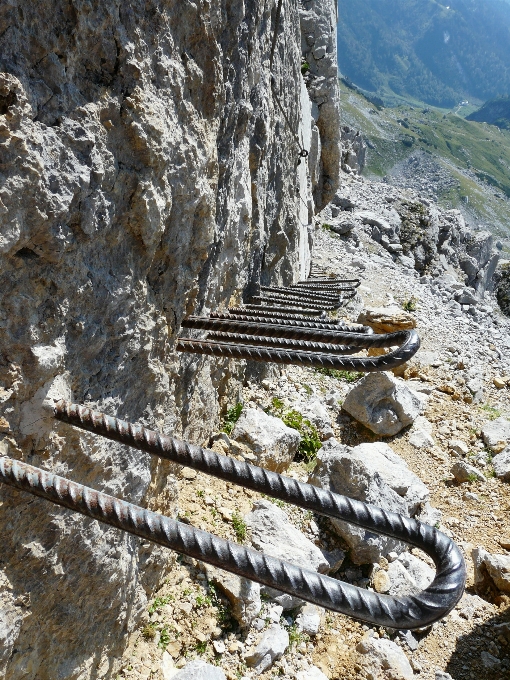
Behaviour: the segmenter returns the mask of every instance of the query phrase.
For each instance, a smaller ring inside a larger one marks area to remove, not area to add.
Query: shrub
[[[224,420],[222,431],[229,435],[231,434],[236,424],[240,417],[243,407],[243,403],[239,403],[235,405],[235,406],[228,410]]]

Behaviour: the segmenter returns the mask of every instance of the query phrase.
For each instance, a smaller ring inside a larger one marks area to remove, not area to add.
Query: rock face
[[[344,410],[375,433],[384,436],[391,436],[396,434],[405,427],[413,423],[422,410],[422,403],[419,397],[414,393],[402,382],[395,378],[388,372],[370,374],[358,382],[354,388],[350,391],[343,405]]]
[[[283,472],[293,460],[299,446],[301,438],[297,430],[287,427],[279,418],[266,414],[261,409],[245,408],[242,413],[232,433],[232,438],[250,449],[255,456],[257,465],[278,472]]]
[[[1,439],[11,455],[140,504],[171,514],[176,502],[172,465],[41,417],[42,400],[64,397],[201,443],[219,422],[220,409],[238,397],[242,363],[177,355],[172,348],[183,316],[226,305],[232,297],[240,299],[263,282],[291,283],[300,276],[309,256],[309,224],[314,211],[337,191],[340,152],[333,1],[308,3],[305,32],[318,50],[307,90],[301,74],[301,28],[297,12],[283,12],[271,72],[268,65],[275,22],[275,4],[225,0],[208,6],[191,2],[136,0],[125,5],[112,0],[36,3],[20,0],[0,8],[0,147],[1,151],[0,228],[1,323],[0,327]],[[151,593],[171,564],[170,554],[21,493],[0,488],[2,557],[0,673],[12,680],[45,680],[116,676],[116,662]],[[275,98],[289,113],[292,126],[316,150],[295,175],[298,151]],[[324,43],[328,59],[318,56]]]

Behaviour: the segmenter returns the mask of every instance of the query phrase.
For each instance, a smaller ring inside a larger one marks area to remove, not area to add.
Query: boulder
[[[251,541],[254,548],[270,556],[275,557],[313,571],[324,573],[329,571],[330,565],[318,547],[313,543],[292,524],[285,512],[267,500],[261,499],[255,503],[253,511],[244,518],[251,531]],[[262,591],[277,601],[288,611],[304,603],[300,599],[263,586]]]
[[[383,436],[393,436],[412,423],[420,414],[423,408],[423,401],[402,382],[387,372],[369,374],[357,383],[355,387],[349,392],[343,406],[344,410],[376,434]]]
[[[187,664],[184,668],[171,677],[175,680],[226,680],[225,674],[221,668],[207,663],[199,659],[197,659]]]
[[[499,453],[503,451],[510,441],[510,421],[504,417],[500,417],[492,421],[485,423],[482,428],[482,436],[485,443],[491,450],[494,453]]]
[[[380,639],[372,637],[367,633],[356,647],[357,651],[364,656],[364,665],[375,670],[381,670],[386,671],[384,677],[393,680],[413,680],[414,676],[413,670],[404,652],[396,643],[384,638]]]
[[[493,464],[495,475],[499,478],[505,481],[510,482],[510,447],[507,447],[500,453],[494,457],[492,462]]]
[[[210,565],[206,565],[207,579],[220,589],[227,597],[231,604],[233,616],[242,628],[249,628],[254,619],[258,616],[262,606],[260,592],[260,585],[247,579],[214,567]]]
[[[504,592],[510,593],[510,555],[492,555],[482,548],[480,547],[473,550],[472,555],[474,564],[475,586],[479,589],[483,588],[487,583]]]
[[[273,624],[263,633],[254,649],[245,656],[245,660],[248,665],[254,668],[259,675],[272,666],[275,661],[282,657],[283,654],[289,645],[289,636],[287,631],[277,624]]]
[[[407,329],[412,329],[416,327],[416,320],[413,315],[406,311],[396,305],[378,308],[366,308],[360,314],[357,320],[358,323],[372,327],[376,333],[389,333]]]
[[[405,499],[387,483],[382,474],[368,460],[370,450],[365,449],[365,454],[360,456],[352,455],[353,449],[340,444],[335,439],[329,439],[317,454],[317,465],[309,480],[311,484],[345,496],[373,504],[386,510],[409,516],[408,506]],[[377,563],[381,557],[393,551],[402,552],[405,546],[394,539],[376,534],[338,519],[331,519],[332,528],[349,544],[351,560],[357,564]],[[363,445],[355,448],[362,448],[368,445]],[[383,455],[383,460],[389,460]]]
[[[267,414],[260,409],[244,408],[231,436],[236,441],[242,444],[252,451],[256,458],[256,464],[276,472],[283,472],[293,460],[302,439],[296,430],[288,427],[278,418]]]
[[[486,477],[473,466],[462,460],[457,462],[452,466],[451,471],[458,483],[462,484],[471,481],[479,481],[486,482]]]

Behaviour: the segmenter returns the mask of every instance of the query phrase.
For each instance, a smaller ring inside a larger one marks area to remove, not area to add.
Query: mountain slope
[[[451,106],[461,99],[475,99],[481,102],[510,92],[510,4],[504,0],[449,0],[445,5],[431,0],[339,0],[338,48],[340,72],[362,88],[388,98],[393,96],[410,97],[438,106]]]
[[[502,129],[510,129],[510,97],[507,96],[488,101],[478,110],[466,117],[467,120],[482,122],[486,122]]]
[[[409,106],[376,109],[362,94],[351,89],[341,88],[343,123],[361,131],[368,144],[365,174],[374,178],[386,176],[388,182],[413,187],[437,201],[443,206],[460,208],[472,224],[483,224],[500,237],[509,238],[508,217],[510,209],[510,131],[480,123],[468,121],[452,112],[430,107],[420,108]]]

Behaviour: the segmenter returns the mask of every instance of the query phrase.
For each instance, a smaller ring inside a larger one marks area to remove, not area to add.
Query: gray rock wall
[[[321,104],[304,102],[319,122],[311,132],[322,150],[315,160],[314,177],[298,168],[295,142],[274,101],[270,86],[269,55],[275,15],[275,0],[225,0],[211,4],[203,0],[89,0],[7,1],[0,9],[0,451],[126,499],[170,514],[176,506],[173,467],[132,450],[77,431],[46,418],[42,402],[63,397],[202,443],[218,423],[221,407],[236,398],[243,363],[176,355],[173,348],[182,317],[238,301],[263,280],[286,284],[298,278],[309,249],[307,224],[317,206],[337,190],[336,158],[339,130],[334,129],[336,94],[328,94],[327,82],[333,83],[332,55]],[[170,554],[31,497],[0,488],[0,531],[3,542],[0,563],[0,673],[10,680],[59,680],[113,677],[116,657],[146,606],[147,597],[172,563]],[[276,90],[294,130],[305,125],[301,69],[301,31],[297,6],[285,0],[273,71]],[[335,22],[318,19],[333,16],[334,2],[321,2],[315,34],[332,51]],[[303,201],[307,206],[308,220],[299,214]]]

